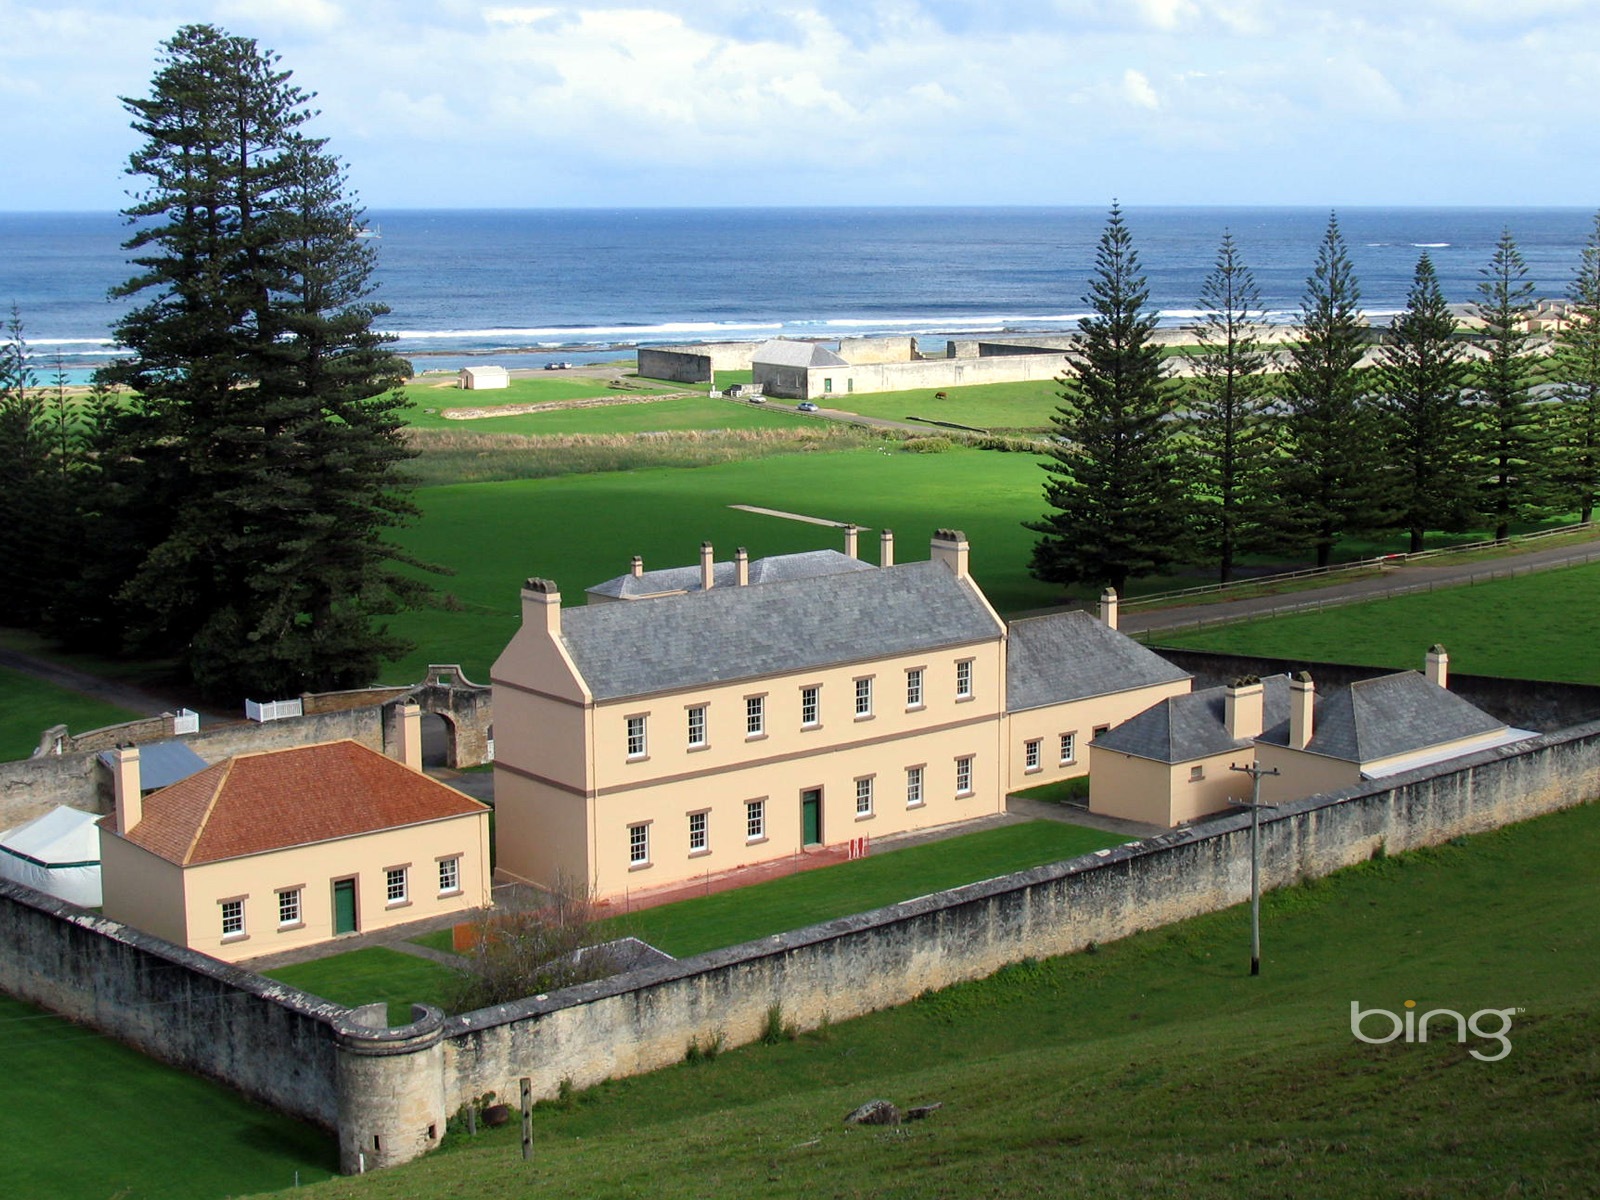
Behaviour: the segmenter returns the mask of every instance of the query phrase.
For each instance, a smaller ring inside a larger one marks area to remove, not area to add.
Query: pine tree
[[[118,292],[146,298],[115,331],[132,356],[104,371],[103,380],[132,388],[136,398],[112,425],[106,449],[134,514],[118,531],[139,549],[139,564],[120,589],[136,642],[145,650],[175,652],[209,697],[272,696],[370,683],[382,660],[405,648],[373,621],[419,598],[422,585],[394,568],[406,559],[382,535],[411,514],[397,469],[406,458],[397,388],[406,370],[371,324],[387,310],[371,301],[372,252],[357,238],[362,213],[346,198],[342,165],[301,128],[313,117],[308,98],[254,41],[200,25],[184,27],[166,45],[148,98],[124,100],[144,141],[128,167],[149,185],[125,213],[138,229],[127,244],[140,270]]]
[[[1555,479],[1564,504],[1575,506],[1584,522],[1592,521],[1600,488],[1600,214],[1597,214],[1569,292],[1569,303],[1565,320],[1555,339],[1554,373],[1560,403],[1555,415]]]
[[[1221,582],[1232,579],[1236,554],[1258,538],[1271,444],[1265,371],[1270,360],[1260,337],[1264,316],[1253,274],[1241,259],[1230,232],[1225,232],[1213,268],[1203,283],[1199,301],[1204,314],[1196,331],[1200,352],[1194,357],[1188,419],[1185,425],[1188,475],[1197,501],[1194,514],[1197,549],[1217,560]]]
[[[1411,553],[1422,550],[1426,529],[1464,529],[1472,509],[1471,421],[1465,405],[1466,368],[1462,349],[1455,339],[1459,325],[1447,305],[1429,256],[1424,252],[1417,263],[1405,310],[1395,317],[1379,357],[1377,401],[1394,478],[1394,503],[1397,521],[1409,531]]]
[[[1474,379],[1479,410],[1479,450],[1485,475],[1479,497],[1479,509],[1494,525],[1495,540],[1505,540],[1513,522],[1531,519],[1544,512],[1546,444],[1532,400],[1533,365],[1529,357],[1527,319],[1533,308],[1533,285],[1527,278],[1526,265],[1509,230],[1501,236],[1489,265],[1481,271],[1478,302],[1472,307],[1483,325],[1479,338],[1482,356],[1475,364]]]
[[[1060,385],[1062,403],[1052,421],[1059,439],[1045,468],[1051,475],[1044,492],[1054,511],[1026,527],[1043,535],[1035,545],[1030,568],[1036,577],[1053,583],[1104,582],[1122,591],[1129,577],[1157,571],[1178,558],[1184,525],[1163,368],[1158,347],[1150,342],[1157,315],[1146,308],[1148,290],[1120,208],[1114,204],[1097,250],[1096,265],[1085,301],[1093,313],[1081,319]]]
[[[1367,330],[1359,308],[1360,292],[1336,218],[1331,216],[1301,303],[1301,328],[1282,381],[1283,447],[1275,466],[1280,503],[1279,528],[1286,541],[1310,540],[1318,567],[1328,566],[1336,540],[1345,533],[1377,527],[1382,521],[1379,445],[1359,368],[1367,343]]]
[[[8,623],[25,627],[38,625],[47,589],[41,586],[40,544],[43,525],[49,520],[48,504],[42,503],[42,491],[50,479],[48,417],[19,312],[14,306],[5,327],[5,340],[0,345],[0,509],[7,517],[0,525],[0,596]]]

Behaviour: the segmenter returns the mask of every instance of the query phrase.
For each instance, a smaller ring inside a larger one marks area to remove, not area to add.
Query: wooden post
[[[476,1137],[477,1133],[477,1109],[476,1104],[468,1104],[466,1113],[468,1132],[469,1136]]]
[[[532,1114],[531,1077],[523,1077],[520,1081],[522,1120],[522,1155],[525,1161],[531,1161],[532,1153]]]

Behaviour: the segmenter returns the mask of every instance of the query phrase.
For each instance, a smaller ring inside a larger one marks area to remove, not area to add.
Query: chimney
[[[1313,708],[1315,700],[1315,685],[1309,673],[1302,670],[1294,675],[1290,683],[1290,714],[1289,747],[1296,750],[1305,750],[1313,736]]]
[[[142,821],[142,801],[140,756],[138,748],[132,745],[119,748],[114,752],[113,776],[114,782],[114,806],[117,832],[125,836]]]
[[[851,558],[858,558],[858,536],[861,528],[852,523],[844,527],[845,542],[844,547],[844,553]]]
[[[714,585],[714,550],[711,542],[703,541],[700,548],[700,561],[701,591],[710,591]]]
[[[1237,678],[1228,685],[1225,694],[1225,724],[1229,736],[1235,740],[1250,741],[1262,735],[1264,722],[1263,685],[1259,677],[1248,675]]]
[[[556,582],[547,579],[531,577],[526,580],[521,593],[523,621],[524,626],[542,630],[554,636],[559,636],[561,629],[561,598]]]
[[[749,558],[747,549],[741,546],[736,549],[735,559],[736,581],[737,586],[744,587],[749,586]]]
[[[959,578],[966,578],[968,574],[969,553],[970,547],[963,531],[942,528],[937,530],[930,544],[930,556],[933,560],[941,561]]]
[[[423,766],[421,736],[420,707],[413,702],[399,707],[396,713],[396,722],[398,739],[399,761],[409,768],[420,772]]]
[[[1442,688],[1448,688],[1449,666],[1449,656],[1442,644],[1434,644],[1426,654],[1426,675],[1429,681]]]
[[[880,532],[880,566],[887,567],[894,565],[894,536],[892,530],[885,528]]]
[[[1118,629],[1119,619],[1119,598],[1115,589],[1108,586],[1101,595],[1099,601],[1099,618],[1107,627],[1113,630]]]
[[[644,568],[642,556],[638,555],[634,555],[631,560],[630,571],[633,578],[641,578],[644,572]]]

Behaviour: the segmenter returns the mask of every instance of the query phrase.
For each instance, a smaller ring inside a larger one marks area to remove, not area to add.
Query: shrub
[[[600,947],[592,895],[559,876],[555,888],[538,903],[504,905],[480,913],[473,926],[473,947],[468,953],[469,968],[462,976],[451,998],[452,1011],[462,1012],[500,1004],[609,975],[616,970],[610,954]]]
[[[904,443],[903,448],[907,453],[915,453],[928,454],[949,452],[953,447],[953,442],[948,437],[933,437],[911,438]]]

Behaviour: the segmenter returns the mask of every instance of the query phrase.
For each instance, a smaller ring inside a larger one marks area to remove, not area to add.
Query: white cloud
[[[1126,99],[1136,106],[1151,110],[1159,109],[1161,105],[1160,99],[1146,76],[1141,72],[1130,68],[1123,73],[1122,90]]]

